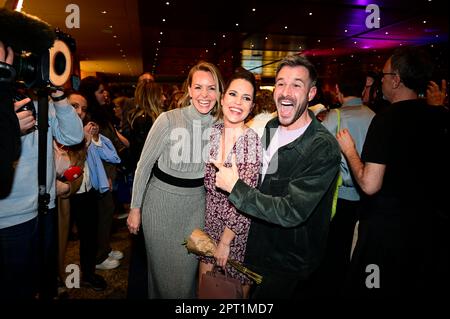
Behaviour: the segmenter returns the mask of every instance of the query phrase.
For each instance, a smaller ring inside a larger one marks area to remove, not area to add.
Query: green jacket
[[[320,123],[310,111],[313,120],[303,135],[292,142],[280,148],[272,158],[269,167],[278,160],[278,167],[274,173],[266,175],[262,184],[256,189],[252,188],[239,179],[228,198],[235,207],[252,218],[246,251],[245,263],[252,266],[255,270],[260,269],[272,271],[295,273],[301,278],[305,278],[318,266],[325,250],[331,213],[333,194],[335,190],[341,157],[339,145],[336,140]],[[266,149],[279,124],[276,117],[267,124],[262,140]]]

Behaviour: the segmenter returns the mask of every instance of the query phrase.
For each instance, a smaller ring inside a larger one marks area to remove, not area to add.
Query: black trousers
[[[148,299],[148,276],[147,257],[146,252],[144,235],[141,227],[137,235],[130,235],[132,240],[131,245],[131,251],[129,269],[128,278],[127,299]]]
[[[304,286],[306,281],[302,279],[296,273],[285,273],[258,269],[252,266],[251,269],[264,277],[261,283],[257,285],[255,284],[251,286],[250,299],[300,299],[304,297]]]
[[[342,199],[338,199],[337,204],[336,214],[331,222],[327,242],[327,246],[325,255],[318,269],[314,272],[306,283],[308,295],[315,296],[334,296],[341,295],[342,290],[349,271],[351,250],[355,225],[359,218],[359,214],[360,201],[350,201]]]
[[[36,270],[38,262],[38,223],[37,216],[27,222],[1,229],[0,230],[0,300],[17,299],[33,299],[37,290],[37,286],[38,274]]]
[[[88,192],[74,195],[70,198],[71,214],[74,218],[78,231],[80,243],[79,249],[81,270],[84,277],[94,275],[95,271],[97,248],[98,217],[96,190],[92,190]]]
[[[58,236],[57,209],[53,208],[48,210],[46,214],[38,215],[38,222],[39,233],[38,250],[39,254],[38,256],[39,274],[40,272],[39,281],[39,299],[53,299],[57,294],[58,262]]]
[[[110,241],[111,237],[111,231],[113,219],[114,209],[114,203],[111,191],[108,191],[104,193],[97,196],[98,220],[98,224],[97,241],[98,245],[97,254],[96,260],[98,265],[104,261],[104,260],[108,258],[108,255],[111,251]]]
[[[41,299],[51,299],[55,297],[57,293],[58,254],[57,253],[57,213],[55,208],[48,210],[46,214],[41,215],[23,223],[2,229],[0,229],[0,300],[15,299],[33,299],[36,295]]]

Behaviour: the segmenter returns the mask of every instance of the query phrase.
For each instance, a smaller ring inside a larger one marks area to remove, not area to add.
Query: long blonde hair
[[[190,105],[190,98],[188,89],[192,84],[193,76],[195,72],[199,71],[210,72],[215,82],[216,86],[216,103],[214,107],[209,114],[216,116],[219,112],[220,107],[221,107],[220,103],[221,95],[223,92],[224,85],[222,77],[217,67],[210,63],[204,61],[200,61],[200,62],[191,68],[187,78],[183,85],[184,94],[182,98],[181,96],[178,106],[183,107]]]
[[[133,128],[133,124],[136,118],[144,115],[148,116],[152,119],[153,123],[162,112],[162,99],[163,91],[161,87],[158,83],[150,81],[140,81],[136,87],[134,99],[135,99],[136,109],[130,112],[128,116],[128,122],[130,123],[130,127]]]

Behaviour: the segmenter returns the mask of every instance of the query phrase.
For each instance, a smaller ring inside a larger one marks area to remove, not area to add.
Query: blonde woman
[[[157,82],[142,81],[138,83],[135,92],[134,101],[136,105],[136,108],[128,113],[128,121],[130,128],[130,160],[131,164],[130,169],[135,170],[143,148],[147,135],[156,119],[162,112],[165,99],[162,88]]]
[[[130,214],[127,221],[130,232],[136,234],[142,224],[147,252],[148,270],[148,298],[182,299],[195,297],[196,275],[198,264],[194,255],[187,255],[186,250],[181,244],[190,234],[194,228],[203,228],[205,209],[205,195],[204,180],[205,160],[202,154],[208,143],[208,132],[220,107],[220,99],[223,88],[222,79],[216,67],[208,62],[200,62],[190,70],[187,81],[188,89],[182,100],[184,107],[162,113],[154,123],[147,137],[135,174]]]
[[[162,88],[159,84],[152,81],[144,80],[138,82],[135,92],[134,101],[136,107],[127,114],[127,125],[129,129],[130,149],[129,166],[131,173],[131,178],[127,180],[132,182],[137,163],[140,157],[147,135],[156,119],[162,112],[163,104],[165,99]],[[141,229],[132,239],[128,279],[127,298],[132,299],[142,299],[147,298],[147,260],[144,237]],[[129,189],[132,190],[132,184]]]

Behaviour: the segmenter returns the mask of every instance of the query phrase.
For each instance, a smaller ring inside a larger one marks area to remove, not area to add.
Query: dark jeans
[[[24,223],[2,229],[0,229],[0,300],[11,299],[32,299],[36,293],[37,289],[37,265],[38,251],[37,247],[38,239],[38,226],[37,217]]]
[[[45,214],[24,223],[13,226],[0,230],[0,300],[9,299],[33,299],[38,292],[40,299],[50,299],[56,296],[57,282],[57,220],[56,209],[51,209]]]
[[[46,214],[41,215],[38,217],[39,229],[39,253],[38,258],[40,270],[39,271],[39,299],[53,299],[57,294],[58,263],[58,235],[57,212],[57,208],[49,209]]]
[[[96,191],[93,190],[89,192],[73,195],[70,199],[71,211],[77,226],[80,243],[79,253],[80,255],[80,265],[83,276],[90,276],[95,273],[96,257],[97,251],[98,219],[97,202]]]

